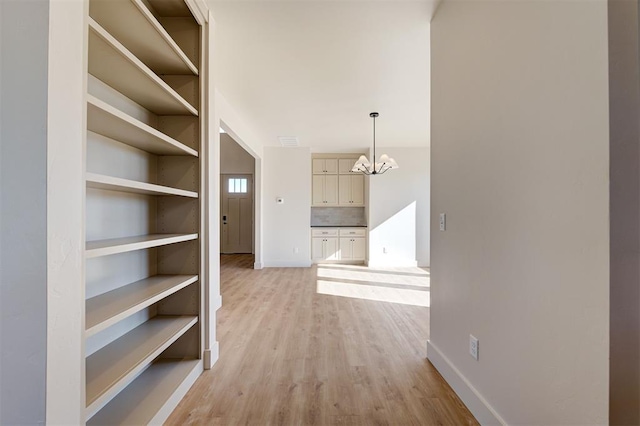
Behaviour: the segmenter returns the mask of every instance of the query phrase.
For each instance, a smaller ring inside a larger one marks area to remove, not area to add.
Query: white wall
[[[501,1],[443,1],[432,23],[432,152],[431,339],[427,354],[482,423],[535,424],[605,424],[608,420],[609,341],[608,124],[607,2],[603,0],[571,2]],[[469,356],[469,333],[480,340],[479,362]],[[447,232],[436,231],[439,212],[447,212]]]
[[[611,180],[610,207],[610,260],[611,264],[610,303],[610,425],[640,424],[640,128],[637,123],[640,112],[640,84],[639,37],[638,0],[630,1],[608,1],[609,41],[610,119],[610,176]]]
[[[233,139],[230,135],[220,133],[220,156],[221,160],[220,169],[220,174],[254,174],[255,166],[255,159],[243,148],[236,142]]]
[[[389,171],[383,175],[369,177],[369,220],[369,266],[383,265],[406,266],[429,266],[430,255],[429,250],[430,228],[429,220],[430,212],[430,167],[429,148],[377,148],[378,154],[385,153],[394,158],[400,165],[399,169]]]
[[[0,1],[0,52],[1,56],[0,95],[0,281],[0,424],[43,424],[45,420],[47,299],[47,220],[46,201],[47,149],[47,54],[49,23],[49,1]]]
[[[264,147],[264,188],[263,207],[264,267],[307,267],[311,265],[310,240],[311,171],[311,154],[309,148],[290,148]],[[284,197],[284,204],[276,204],[276,197]],[[294,253],[297,247],[299,253]]]

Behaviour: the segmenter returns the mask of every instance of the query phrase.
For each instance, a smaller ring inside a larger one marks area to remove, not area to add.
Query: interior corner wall
[[[610,140],[610,260],[611,264],[610,279],[610,409],[609,424],[614,425],[625,425],[640,424],[640,122],[640,33],[638,1],[610,1],[608,3],[609,37]]]
[[[263,195],[263,229],[264,267],[307,267],[311,265],[310,215],[311,197],[311,153],[309,148],[297,148],[265,147],[263,163],[264,190]],[[276,204],[277,197],[285,199],[283,204]]]
[[[221,160],[220,171],[221,174],[248,174],[253,175],[255,171],[255,159],[229,135],[225,133],[220,133],[220,156]]]
[[[47,291],[47,111],[49,0],[28,1],[0,0],[0,58],[1,63],[0,88],[0,339],[0,424],[44,424],[46,415]]]
[[[369,202],[371,206],[368,212],[369,246],[368,266],[415,266],[428,267],[430,259],[429,247],[430,243],[430,167],[429,148],[378,148],[378,152],[385,153],[396,160],[400,167],[379,176],[369,176]]]
[[[432,140],[431,328],[428,356],[482,424],[606,424],[608,420],[609,349],[609,115],[607,26],[607,1],[550,2],[530,1],[507,2],[479,1],[443,1],[431,23],[432,81]],[[479,338],[479,361],[469,355],[469,334]],[[438,232],[438,213],[447,213],[447,231]]]

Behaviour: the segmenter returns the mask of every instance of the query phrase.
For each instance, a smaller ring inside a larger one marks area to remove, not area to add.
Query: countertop
[[[311,228],[367,228],[367,225],[311,225]]]

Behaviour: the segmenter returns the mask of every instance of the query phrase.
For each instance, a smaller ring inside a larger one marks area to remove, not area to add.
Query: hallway
[[[223,306],[218,312],[218,340],[220,344],[220,358],[213,368],[202,375],[167,421],[171,425],[193,424],[248,425],[280,424],[291,425],[314,424],[387,424],[391,425],[420,424],[478,424],[449,387],[426,359],[425,349],[429,326],[429,308],[410,304],[365,300],[352,296],[347,297],[319,294],[318,268],[274,268],[254,271],[252,255],[226,255],[221,258],[221,287]],[[375,273],[362,267],[339,268],[375,278],[367,282],[345,279],[346,284],[381,288],[383,294],[391,290],[416,292],[418,278],[428,282],[427,274],[382,271]],[[388,284],[381,281],[385,275],[389,276]]]

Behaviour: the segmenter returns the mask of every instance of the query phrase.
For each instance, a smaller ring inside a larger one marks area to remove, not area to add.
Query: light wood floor
[[[251,269],[254,260],[249,255],[228,255],[222,257],[221,283],[223,306],[218,312],[218,340],[220,344],[220,358],[214,367],[202,375],[167,421],[168,425],[265,425],[272,424],[295,425],[469,425],[478,423],[425,357],[429,326],[429,307],[416,306],[317,293],[318,267]],[[368,287],[376,294],[375,288],[429,291],[422,283],[428,283],[427,273],[387,272],[376,273],[363,267],[329,266],[320,269],[332,272],[327,280],[338,286],[342,283]],[[360,281],[368,272],[372,281]],[[384,283],[385,274],[389,276],[389,286]],[[370,293],[352,293],[366,297]]]

